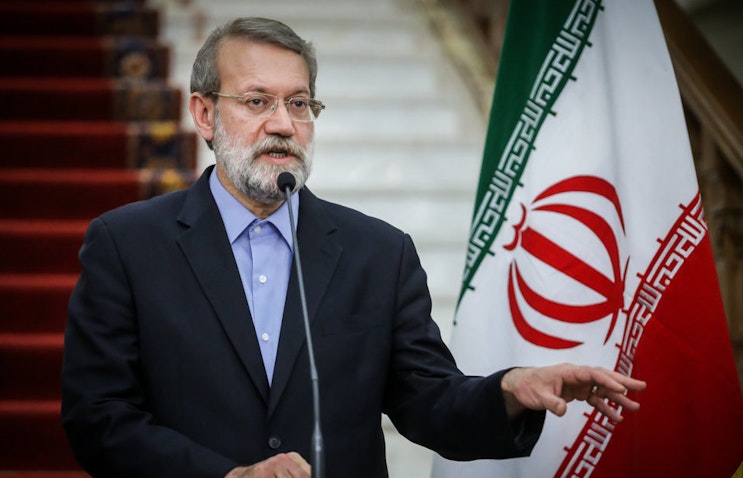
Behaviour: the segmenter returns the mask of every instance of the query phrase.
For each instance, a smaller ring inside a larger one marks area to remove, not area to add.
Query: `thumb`
[[[544,402],[545,408],[557,416],[562,417],[566,413],[567,409],[567,402],[563,399],[558,396],[554,395],[549,395],[545,397]]]

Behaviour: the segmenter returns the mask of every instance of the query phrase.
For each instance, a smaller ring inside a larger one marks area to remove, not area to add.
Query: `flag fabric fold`
[[[569,362],[606,367],[649,382],[647,391],[634,397],[642,403],[639,413],[623,413],[624,421],[616,425],[584,403],[571,403],[565,417],[548,416],[542,435],[531,457],[498,461],[451,462],[436,457],[432,477],[575,477],[680,476],[731,477],[743,460],[743,405],[676,80],[655,9],[650,0],[534,0],[511,2],[476,199],[462,285],[451,345],[460,367],[468,374],[485,374],[514,365],[535,366]]]

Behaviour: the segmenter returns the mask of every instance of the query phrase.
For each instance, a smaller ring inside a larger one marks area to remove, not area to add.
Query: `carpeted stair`
[[[88,221],[105,210],[185,186],[195,179],[196,136],[180,128],[183,92],[168,85],[169,47],[159,40],[159,12],[142,1],[48,0],[0,0],[0,215],[0,371],[0,442],[0,478],[79,478],[87,476],[75,462],[60,423],[60,373],[67,302],[79,272],[77,256]]]

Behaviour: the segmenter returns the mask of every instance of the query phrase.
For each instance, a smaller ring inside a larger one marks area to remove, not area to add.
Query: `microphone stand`
[[[296,186],[296,181],[293,175],[287,172],[281,172],[276,183],[286,196],[293,242],[294,259],[298,280],[308,353],[313,400],[314,426],[312,441],[312,478],[324,478],[324,446],[320,423],[320,404],[318,375],[315,363],[313,344],[310,329],[305,290],[295,223],[291,198],[292,189]]]

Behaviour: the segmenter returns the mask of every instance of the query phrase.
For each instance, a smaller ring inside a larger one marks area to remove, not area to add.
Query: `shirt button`
[[[253,232],[258,233],[262,232],[261,231],[261,227],[262,226],[258,225],[254,227]]]
[[[258,279],[261,284],[265,284],[267,281],[267,277],[264,275],[260,275]]]
[[[277,449],[281,446],[281,440],[279,437],[275,436],[271,436],[268,440],[268,446],[272,449],[276,450]]]
[[[269,334],[264,332],[261,336],[262,340],[265,342],[267,342],[270,338]]]

